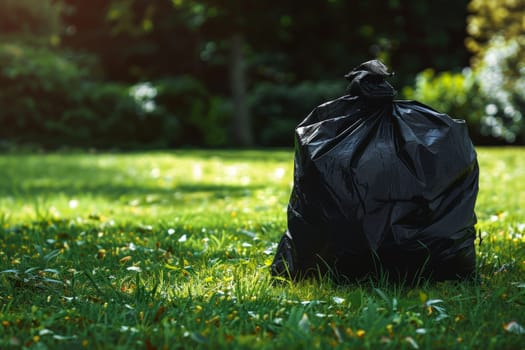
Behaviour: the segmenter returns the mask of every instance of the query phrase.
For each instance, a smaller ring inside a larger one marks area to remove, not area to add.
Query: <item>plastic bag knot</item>
[[[373,101],[378,102],[383,101],[388,102],[393,100],[397,93],[396,91],[385,79],[393,75],[393,73],[389,73],[387,68],[383,63],[378,60],[372,60],[363,63],[344,76],[350,83],[347,88],[348,93],[353,96],[362,96]]]

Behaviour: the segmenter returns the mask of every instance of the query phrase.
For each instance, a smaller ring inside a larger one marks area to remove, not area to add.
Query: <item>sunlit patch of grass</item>
[[[480,149],[480,192],[477,205],[479,221],[477,228],[483,243],[478,247],[479,281],[470,283],[427,283],[411,288],[373,280],[344,286],[336,285],[328,279],[295,283],[271,281],[268,270],[277,242],[286,226],[286,210],[292,178],[292,151],[188,151],[123,154],[9,154],[0,156],[0,312],[0,348],[10,347],[146,349],[180,348],[269,349],[340,348],[458,348],[514,349],[522,347],[523,337],[519,327],[525,325],[525,211],[525,151],[519,149]]]

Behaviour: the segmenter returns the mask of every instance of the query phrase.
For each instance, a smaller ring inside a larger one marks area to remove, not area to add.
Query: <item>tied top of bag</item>
[[[344,76],[350,82],[347,88],[348,93],[353,96],[361,96],[370,101],[371,102],[382,102],[387,103],[393,100],[397,93],[396,91],[385,79],[393,75],[393,73],[389,73],[387,68],[383,63],[378,60],[372,60],[361,64]]]

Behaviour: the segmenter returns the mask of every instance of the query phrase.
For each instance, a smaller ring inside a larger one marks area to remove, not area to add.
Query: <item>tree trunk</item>
[[[247,97],[247,90],[244,51],[243,53],[244,39],[241,34],[234,34],[231,40],[231,53],[230,82],[234,108],[233,125],[233,130],[235,143],[240,146],[247,147],[253,146],[254,140],[251,122],[251,117]]]

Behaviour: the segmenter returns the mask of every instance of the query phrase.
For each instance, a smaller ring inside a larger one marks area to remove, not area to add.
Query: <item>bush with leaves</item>
[[[30,142],[39,143],[60,135],[51,131],[54,124],[60,120],[64,111],[76,105],[81,98],[78,88],[86,77],[87,73],[65,57],[43,47],[38,48],[17,44],[1,44],[0,49],[0,102],[2,106],[0,110],[0,122],[3,126],[0,131],[0,137],[20,142]]]
[[[190,77],[173,77],[150,83],[140,83],[130,86],[125,84],[99,81],[92,76],[89,66],[79,65],[76,59],[67,54],[43,47],[36,47],[19,44],[1,44],[0,49],[0,97],[0,122],[4,127],[0,129],[0,138],[16,143],[29,143],[47,147],[71,146],[109,148],[122,148],[151,147],[161,148],[184,145],[207,146],[223,146],[228,144],[228,133],[227,124],[231,115],[231,106],[227,100],[210,94],[200,82]]]
[[[0,138],[17,143],[28,143],[51,147],[63,145],[86,146],[108,146],[118,140],[126,139],[136,144],[141,138],[141,134],[150,129],[145,128],[139,114],[136,102],[125,85],[102,83],[90,79],[89,71],[79,66],[65,54],[43,47],[37,47],[18,44],[2,44],[0,48],[0,91],[0,122],[4,127],[0,129]]]
[[[303,82],[296,85],[285,85],[266,82],[257,85],[251,97],[251,106],[257,143],[263,146],[289,146],[293,145],[293,136],[294,130],[297,125],[313,108],[322,103],[345,94],[345,80],[339,81]]]
[[[524,131],[523,124],[519,108],[516,108],[514,102],[519,101],[515,95],[520,93],[511,94],[505,86],[506,79],[499,64],[502,62],[489,65],[477,70],[465,69],[460,73],[444,72],[437,74],[431,69],[425,70],[417,75],[414,87],[405,87],[402,92],[405,98],[417,100],[453,117],[467,120],[471,137],[476,144],[501,144],[523,142],[520,136]],[[519,85],[519,80],[511,82]]]
[[[482,119],[482,132],[504,140],[509,143],[525,143],[525,122],[523,112],[525,108],[525,64],[521,59],[523,45],[525,44],[525,37],[507,41],[497,36],[492,39],[490,44],[476,67],[478,79],[482,94],[486,102]]]
[[[469,69],[464,69],[461,73],[445,72],[437,73],[431,69],[427,69],[417,75],[414,87],[405,87],[402,91],[402,97],[419,101],[426,104],[439,111],[447,114],[454,118],[465,119],[468,125],[471,138],[477,143],[485,143],[489,140],[482,133],[482,120],[484,104],[478,83],[475,74]]]
[[[468,7],[471,13],[468,18],[466,46],[473,53],[472,66],[477,73],[481,92],[486,100],[482,122],[482,132],[509,143],[525,143],[525,123],[522,112],[525,108],[525,52],[523,48],[525,44],[525,28],[523,20],[525,13],[525,0],[503,0],[499,1],[485,0],[470,0]]]
[[[189,76],[163,78],[153,84],[156,91],[154,102],[157,108],[163,112],[169,124],[177,125],[183,132],[166,136],[170,138],[170,145],[174,146],[187,145],[206,146],[211,147],[228,145],[229,141],[228,134],[228,124],[231,118],[232,108],[228,100],[217,96],[211,96],[208,91],[201,82]]]
[[[493,47],[494,39],[510,43],[516,40],[522,43],[525,37],[525,27],[523,24],[523,19],[525,15],[525,0],[470,0],[468,7],[470,14],[467,19],[467,28],[468,36],[465,41],[467,48],[474,54],[473,59],[474,66],[477,66],[489,50]],[[525,50],[520,50],[515,53],[519,61],[523,62],[525,58]]]

